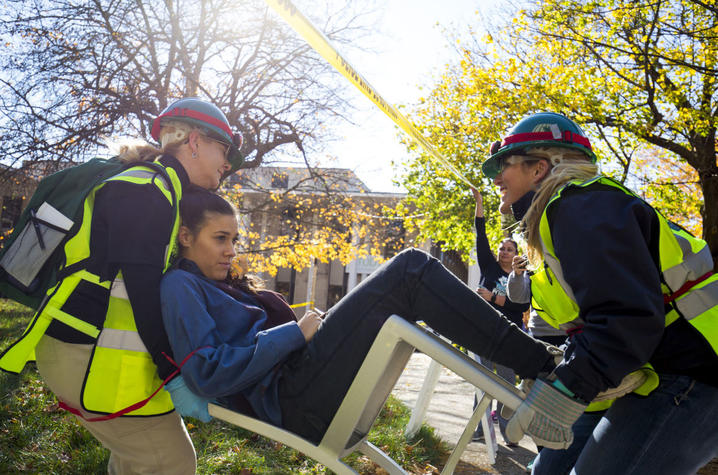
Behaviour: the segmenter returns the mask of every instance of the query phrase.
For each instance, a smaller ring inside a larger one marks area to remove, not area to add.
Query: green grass
[[[33,364],[29,364],[20,376],[0,372],[0,473],[33,473],[76,474],[105,473],[109,454],[72,416],[59,408],[52,393],[46,389]],[[198,460],[198,474],[227,473],[258,474],[322,473],[326,471],[322,465],[283,445],[219,421],[213,421],[207,424],[188,418],[185,422],[196,449]],[[409,409],[391,396],[370,434],[370,441],[386,452],[406,469],[416,473],[427,473],[427,465],[440,466],[448,453],[447,447],[434,433],[432,428],[424,425],[414,439],[406,440],[402,433],[409,419]],[[32,315],[32,311],[6,299],[0,299],[0,351],[4,349],[21,334]],[[365,457],[353,453],[347,460],[359,473],[376,473],[376,467]]]

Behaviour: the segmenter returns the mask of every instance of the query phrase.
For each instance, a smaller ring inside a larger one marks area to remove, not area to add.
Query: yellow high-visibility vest
[[[718,275],[710,275],[713,269],[713,260],[706,242],[669,223],[659,212],[655,210],[660,224],[659,249],[660,271],[662,275],[662,290],[665,300],[672,308],[665,314],[665,326],[669,325],[679,318],[684,318],[702,334],[718,355]],[[532,305],[543,319],[553,326],[568,332],[583,325],[571,286],[565,281],[560,261],[556,255],[547,216],[548,209],[560,199],[564,191],[570,188],[588,190],[595,184],[611,186],[631,196],[637,196],[619,183],[607,177],[599,176],[585,182],[573,181],[566,184],[549,201],[540,218],[540,235],[544,257],[543,266],[531,278]],[[648,363],[646,368],[653,376],[634,392],[644,395],[650,393],[658,384],[657,376]]]
[[[113,413],[149,397],[162,383],[157,372],[157,368],[139,335],[121,271],[111,280],[101,281],[100,277],[84,269],[80,269],[62,279],[54,286],[48,290],[47,295],[20,339],[7,349],[0,359],[0,368],[11,372],[20,373],[27,362],[35,359],[34,349],[54,318],[73,328],[96,339],[82,389],[82,407],[88,411],[102,413]],[[164,271],[169,268],[172,256],[176,249],[176,237],[180,221],[178,204],[182,194],[182,186],[176,172],[171,168],[164,168],[170,178],[170,184],[153,169],[138,164],[106,180],[91,191],[84,201],[82,221],[78,231],[66,243],[63,249],[65,256],[65,268],[90,257],[90,242],[92,218],[96,193],[108,182],[121,181],[138,185],[153,184],[174,207],[173,225],[166,248],[164,263]],[[101,327],[63,311],[63,306],[81,283],[85,289],[89,289],[106,298],[108,305]],[[129,416],[147,416],[163,414],[172,411],[173,407],[169,393],[162,389],[146,405],[127,414]]]

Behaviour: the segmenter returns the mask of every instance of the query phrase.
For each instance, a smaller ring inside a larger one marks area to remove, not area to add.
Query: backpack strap
[[[134,167],[139,166],[150,168],[163,179],[166,187],[169,191],[172,198],[172,206],[173,216],[177,215],[178,208],[179,204],[177,198],[176,193],[169,175],[163,166],[156,162],[133,162],[127,164],[116,176]],[[57,278],[58,284],[66,277],[84,268],[91,258],[88,257],[72,264],[64,267],[57,272]]]

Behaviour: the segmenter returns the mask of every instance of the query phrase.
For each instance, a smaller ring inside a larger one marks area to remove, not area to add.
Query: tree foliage
[[[32,0],[7,0],[0,8],[0,40],[5,44],[0,55],[0,130],[4,146],[2,163],[11,165],[21,160],[81,160],[96,153],[102,137],[123,134],[149,139],[149,126],[153,118],[176,98],[196,95],[208,98],[226,112],[231,125],[242,133],[246,141],[242,150],[256,165],[274,148],[290,143],[314,144],[329,131],[323,124],[328,118],[341,117],[346,106],[338,92],[340,84],[324,61],[259,0]],[[319,24],[333,41],[344,42],[362,33],[352,7],[335,5],[321,12],[325,19]]]
[[[103,136],[128,135],[148,139],[151,120],[176,98],[197,95],[210,100],[226,113],[230,124],[244,136],[242,151],[255,166],[280,147],[294,144],[282,158],[301,150],[310,178],[321,185],[310,193],[297,189],[278,191],[260,187],[253,189],[254,200],[240,200],[241,189],[232,189],[227,196],[240,202],[243,215],[267,215],[270,222],[277,221],[287,209],[297,210],[297,219],[282,231],[260,235],[258,229],[244,229],[243,251],[247,253],[254,272],[274,272],[281,266],[303,269],[313,257],[325,262],[338,257],[344,263],[371,252],[379,256],[384,249],[385,210],[377,202],[349,195],[329,184],[333,180],[303,153],[319,149],[332,131],[326,124],[342,117],[348,106],[341,94],[346,86],[326,63],[261,0],[49,0],[10,1],[0,6],[0,39],[5,44],[0,56],[0,132],[4,144],[2,164],[17,165],[19,161],[80,161],[99,152]],[[332,42],[347,46],[367,32],[357,11],[365,11],[366,4],[328,2],[324,5],[303,1],[302,9],[311,17],[314,10],[322,17],[314,21]]]
[[[487,156],[488,144],[504,135],[507,128],[528,113],[547,110],[564,113],[584,126],[599,156],[603,171],[640,191],[657,207],[682,224],[701,232],[716,256],[718,252],[718,169],[716,160],[718,17],[714,3],[680,0],[640,3],[621,0],[545,0],[511,13],[506,23],[496,25],[487,36],[474,36],[462,46],[462,61],[446,73],[417,110],[414,119],[463,172],[478,179],[478,164]],[[458,185],[421,177],[420,170],[428,166],[424,157],[408,167],[404,181],[418,207],[428,213],[425,221],[434,220],[450,206],[443,201],[450,198],[467,213],[471,205],[458,205],[460,199],[466,202],[467,192],[457,193]],[[457,232],[444,225],[430,237],[440,238]],[[470,221],[464,221],[458,233],[466,235]],[[491,197],[494,191],[487,186],[483,192]],[[488,200],[487,209],[494,209],[495,201]],[[440,199],[439,212],[431,210]]]
[[[350,170],[326,168],[299,169],[273,168],[240,171],[236,182],[225,189],[225,196],[238,205],[240,220],[240,234],[239,249],[241,266],[254,272],[266,272],[274,276],[279,268],[292,268],[300,271],[309,266],[313,260],[326,263],[336,259],[345,265],[353,260],[371,255],[381,262],[404,248],[406,240],[402,221],[395,218],[395,207],[401,200],[401,196],[371,193]],[[276,178],[286,180],[283,187],[271,186]]]

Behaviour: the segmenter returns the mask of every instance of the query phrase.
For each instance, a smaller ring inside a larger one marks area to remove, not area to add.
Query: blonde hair
[[[132,163],[142,161],[151,161],[165,153],[173,153],[181,145],[186,141],[191,131],[195,129],[188,124],[178,121],[169,121],[163,123],[160,132],[160,148],[141,139],[125,138],[106,140],[106,144],[110,151],[120,159],[123,163]]]
[[[543,258],[543,250],[541,242],[539,226],[541,217],[549,201],[558,190],[568,182],[573,180],[586,181],[598,175],[598,166],[590,162],[586,155],[578,151],[560,147],[539,147],[527,150],[528,154],[546,159],[552,166],[548,175],[543,179],[530,207],[522,221],[527,243],[529,260],[532,266],[536,268],[540,265]]]

